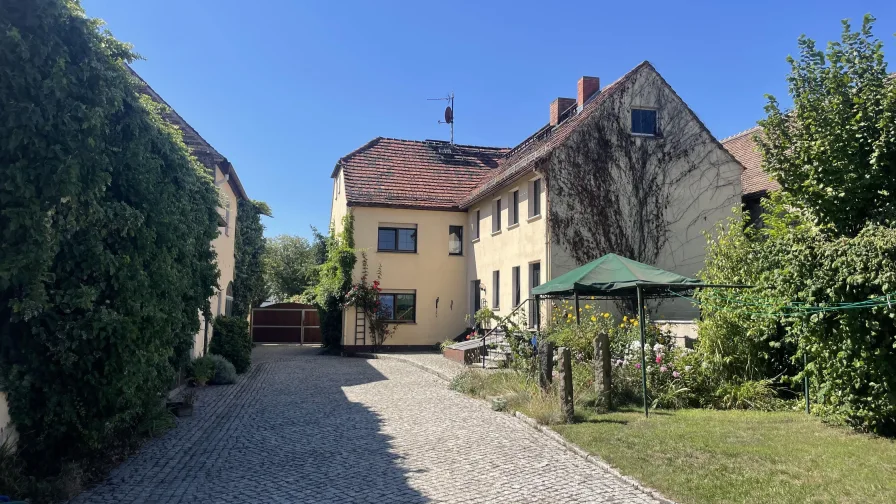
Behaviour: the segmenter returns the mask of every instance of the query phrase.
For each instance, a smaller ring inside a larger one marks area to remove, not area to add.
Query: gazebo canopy
[[[706,285],[696,279],[687,277],[610,253],[541,285],[534,288],[531,293],[540,296],[567,296],[575,294],[582,296],[623,298],[634,297],[639,287],[646,294],[663,296],[669,291],[680,290],[689,290]]]

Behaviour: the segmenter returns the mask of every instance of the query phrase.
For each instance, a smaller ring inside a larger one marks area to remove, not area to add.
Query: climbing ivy
[[[0,339],[0,386],[8,395],[10,413],[19,433],[21,454],[34,473],[51,473],[67,461],[106,454],[113,445],[133,439],[141,420],[160,407],[160,396],[172,382],[175,366],[186,358],[199,327],[198,313],[206,310],[219,274],[209,244],[217,235],[217,193],[207,172],[190,154],[176,129],[161,120],[160,106],[138,93],[138,86],[125,65],[135,58],[129,46],[114,39],[96,19],[87,18],[76,0],[32,0],[28,2],[0,2],[0,168]]]
[[[346,300],[346,296],[351,287],[353,272],[357,259],[354,247],[353,226],[354,220],[352,214],[347,214],[342,221],[342,231],[337,233],[332,224],[329,235],[326,239],[326,261],[318,268],[317,283],[309,291],[306,297],[317,306],[320,317],[321,330],[324,345],[331,349],[337,349],[341,347],[342,334],[342,310]]]
[[[263,272],[263,257],[266,243],[263,234],[265,228],[261,221],[261,215],[272,217],[271,208],[264,202],[252,200],[239,200],[235,240],[235,261],[233,307],[232,316],[240,318],[246,318],[251,308],[259,306],[267,298],[269,293],[265,283]]]

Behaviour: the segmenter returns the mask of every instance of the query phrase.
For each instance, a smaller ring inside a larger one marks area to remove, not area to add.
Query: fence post
[[[597,396],[597,402],[596,406],[599,411],[607,411],[612,408],[611,389],[611,385],[612,381],[610,351],[608,334],[604,333],[600,333],[594,340],[594,383]]]
[[[562,346],[559,350],[560,368],[560,372],[562,376],[562,380],[560,393],[561,397],[561,405],[566,423],[573,423],[574,415],[573,381],[570,349]]]
[[[538,347],[538,363],[539,371],[538,375],[540,388],[544,391],[549,391],[552,382],[553,364],[553,343],[549,341],[539,338],[537,343]]]

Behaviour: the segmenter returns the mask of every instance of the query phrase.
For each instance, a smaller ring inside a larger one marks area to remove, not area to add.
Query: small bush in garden
[[[778,398],[770,380],[750,380],[738,384],[728,383],[721,385],[715,393],[715,407],[722,409],[753,409],[770,411],[782,409],[786,402]]]
[[[236,383],[237,373],[232,363],[222,356],[213,354],[209,354],[205,358],[210,359],[214,364],[214,374],[210,382],[213,385],[231,384]]]
[[[196,385],[203,386],[209,382],[215,375],[215,362],[207,356],[206,356],[195,359],[192,363],[190,371],[190,377]]]
[[[237,317],[218,316],[213,321],[214,332],[209,349],[210,353],[223,356],[232,363],[237,372],[241,374],[247,371],[251,364],[251,352],[252,346],[249,334],[248,321]]]

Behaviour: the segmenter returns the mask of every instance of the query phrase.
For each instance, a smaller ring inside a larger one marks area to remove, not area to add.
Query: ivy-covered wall
[[[129,48],[101,30],[100,22],[86,17],[76,0],[34,0],[0,3],[0,103],[4,103],[0,131],[0,203],[0,387],[8,394],[10,414],[19,432],[21,454],[34,472],[50,473],[68,460],[100,455],[116,444],[132,439],[142,419],[160,406],[160,395],[172,381],[174,370],[187,356],[200,324],[196,313],[207,308],[218,274],[210,244],[217,235],[217,193],[206,170],[189,154],[178,131],[161,120],[159,106],[137,92],[137,84],[123,65],[134,58]]]
[[[645,63],[618,82],[596,111],[539,166],[547,181],[551,264],[550,277],[554,278],[610,252],[693,277],[703,267],[705,252],[704,232],[733,215],[732,210],[740,205],[742,168],[716,140],[690,109],[651,65]],[[658,131],[656,136],[641,136],[632,134],[631,113],[633,108],[656,110]],[[663,316],[670,318],[691,318],[697,314],[687,303],[666,303]]]

